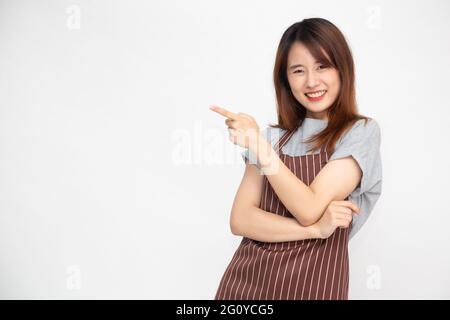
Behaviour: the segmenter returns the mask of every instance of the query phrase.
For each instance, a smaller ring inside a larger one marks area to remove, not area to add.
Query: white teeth
[[[321,90],[323,91],[319,91],[312,93],[307,93],[305,94],[309,97],[313,97],[314,98],[322,96],[326,91],[327,90]]]

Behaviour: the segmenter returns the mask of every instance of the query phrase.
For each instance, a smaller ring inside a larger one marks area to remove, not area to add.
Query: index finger
[[[351,207],[351,208],[355,213],[359,214],[360,212],[360,208],[357,207],[356,204],[353,203],[349,201],[349,207]]]
[[[345,201],[338,201],[339,204],[350,208],[351,209],[356,213],[360,213],[360,208],[358,208],[358,206],[350,201],[346,200],[348,201],[343,200]]]
[[[220,107],[216,106],[210,106],[210,109],[228,118],[235,120],[237,119],[238,115],[232,112]]]

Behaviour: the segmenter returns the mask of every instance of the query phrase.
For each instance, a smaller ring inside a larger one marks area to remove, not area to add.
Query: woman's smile
[[[308,99],[309,101],[313,102],[320,101],[325,95],[327,91],[328,90],[319,90],[321,91],[317,91],[305,93],[305,95]]]

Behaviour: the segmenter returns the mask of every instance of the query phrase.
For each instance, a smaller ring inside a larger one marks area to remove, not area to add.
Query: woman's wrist
[[[257,144],[256,145],[252,150],[256,156],[259,166],[262,169],[270,170],[273,165],[275,164],[277,159],[276,160],[275,156],[279,157],[276,155],[275,151],[272,146],[264,137],[260,137]]]
[[[307,228],[309,235],[311,239],[323,239],[323,237],[320,230],[319,226],[315,223],[315,224],[305,227],[306,228]]]
[[[269,147],[271,147],[271,146],[265,138],[260,134],[249,147],[249,150],[259,157],[265,154],[266,156],[268,153]]]

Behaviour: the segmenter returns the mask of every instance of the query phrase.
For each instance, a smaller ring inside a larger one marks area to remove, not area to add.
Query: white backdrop
[[[277,45],[285,28],[304,18],[318,16],[331,20],[344,32],[351,46],[356,64],[359,112],[377,119],[382,131],[383,193],[365,227],[350,241],[350,299],[450,299],[450,211],[448,199],[450,175],[448,77],[450,73],[450,1],[183,1],[66,1],[0,1],[0,298],[9,299],[135,298],[142,299],[213,299],[222,275],[241,239],[231,234],[229,227],[230,208],[244,171],[240,148],[228,141],[224,119],[208,109],[210,103],[255,116],[261,128],[276,120],[272,73]]]

